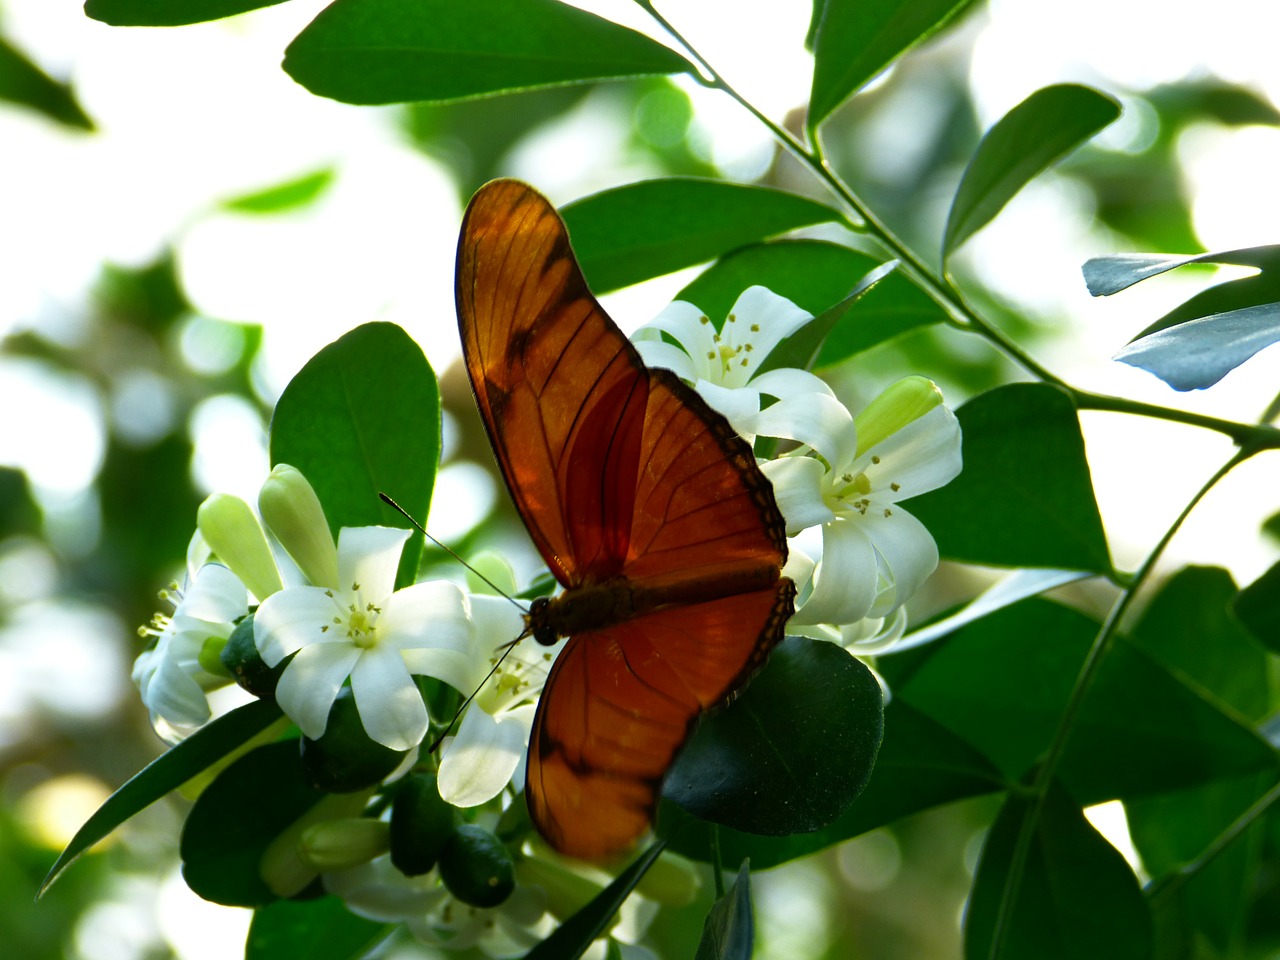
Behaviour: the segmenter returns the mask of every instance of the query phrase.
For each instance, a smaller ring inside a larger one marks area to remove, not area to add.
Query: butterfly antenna
[[[380,499],[400,513],[425,537],[476,576],[493,590],[495,594],[506,599],[524,615],[528,612],[513,598],[491,580],[456,553],[456,552],[427,532],[424,526],[420,523],[391,497],[384,492],[379,492]]]
[[[458,708],[446,728],[433,740],[428,748],[428,753],[435,753],[444,739],[449,735],[458,721],[462,713],[499,669],[518,641],[524,638],[527,634],[527,630],[518,637],[502,646],[506,648],[476,688]]]

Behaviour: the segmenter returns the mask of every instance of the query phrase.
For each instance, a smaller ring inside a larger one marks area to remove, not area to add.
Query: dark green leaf
[[[1141,281],[1179,267],[1190,264],[1211,263],[1253,266],[1263,269],[1280,269],[1280,244],[1174,257],[1163,254],[1116,254],[1087,260],[1082,269],[1088,290],[1092,296],[1108,296],[1121,291]]]
[[[814,832],[775,838],[745,833],[722,827],[716,828],[683,814],[676,805],[664,801],[660,808],[659,833],[670,833],[672,850],[694,859],[709,860],[716,856],[730,862],[748,858],[762,870],[817,851],[928,808],[1004,789],[1005,781],[999,771],[974,748],[941,725],[895,697],[886,708],[884,719],[884,739],[869,783],[857,800],[831,825]],[[717,831],[713,850],[711,830]]]
[[[1243,589],[1234,600],[1233,607],[1236,617],[1255,638],[1264,644],[1274,653],[1280,653],[1280,563],[1277,563],[1251,584]]]
[[[199,795],[184,824],[180,846],[184,880],[194,893],[207,900],[225,905],[258,907],[278,899],[263,880],[259,867],[267,847],[288,827],[327,795],[305,785],[297,741],[288,740],[257,748],[233,762]]]
[[[1076,410],[1067,394],[1045,384],[1011,384],[972,398],[957,411],[963,432],[963,472],[946,487],[909,501],[908,507],[934,534],[943,557],[1001,566],[1035,566],[1109,573],[1112,565],[1092,487]]]
[[[1209,784],[1169,794],[1127,801],[1125,805],[1131,836],[1148,873],[1156,879],[1178,870],[1195,859],[1275,782],[1275,775],[1255,775]],[[1152,907],[1158,917],[1176,909],[1181,919],[1176,927],[1159,931],[1163,938],[1185,941],[1206,940],[1214,945],[1222,957],[1237,954],[1257,885],[1264,823],[1259,820],[1185,882],[1168,887],[1157,885]]]
[[[274,701],[253,701],[211,722],[156,759],[117,790],[80,829],[49,871],[39,891],[41,896],[80,854],[106,836],[119,825],[226,756],[266,729],[283,715]]]
[[[613,916],[664,848],[664,841],[658,841],[653,844],[622,872],[584,908],[564,922],[545,940],[525,955],[525,960],[576,960],[606,928]]]
[[[274,902],[256,911],[246,939],[244,960],[277,960],[282,957],[305,957],[309,960],[359,960],[394,931],[396,925],[368,920],[351,912],[340,898],[328,896],[319,899],[302,901],[284,900]]]
[[[268,7],[283,2],[283,0],[85,0],[85,13],[91,18],[115,26],[178,26],[216,20],[251,10]]]
[[[775,835],[814,831],[830,824],[851,804],[868,780],[882,736],[882,694],[877,680],[861,662],[830,642],[790,637],[775,649],[766,668],[726,710],[705,719],[668,774],[662,793],[694,816],[747,832]]]
[[[801,239],[749,245],[725,255],[687,285],[675,298],[695,304],[719,324],[744,289],[759,284],[790,300],[817,317],[839,306],[861,280],[881,265],[874,257],[834,243]],[[816,366],[829,366],[916,327],[943,321],[944,315],[936,303],[897,271],[874,285],[837,317],[830,330],[825,332]],[[792,339],[802,340],[813,335],[807,328]],[[791,364],[808,368],[809,362]]]
[[[1113,359],[1147,370],[1179,391],[1209,388],[1261,350],[1280,341],[1280,301],[1195,319],[1135,340],[1116,354]]]
[[[386,323],[370,323],[354,329],[316,354],[290,382],[278,402],[271,424],[270,449],[272,464],[287,463],[299,469],[316,490],[335,538],[342,526],[378,525],[410,527],[410,522],[379,500],[379,493],[385,492],[421,521],[430,501],[440,448],[440,406],[436,380],[418,345],[399,327]],[[414,570],[421,537],[414,538],[403,562]]]
[[[1098,625],[1072,609],[1033,599],[1004,609],[928,647],[882,658],[879,665],[896,696],[986,754],[1010,781],[1019,778],[1032,768],[1052,740]],[[1112,648],[1078,714],[1059,769],[1061,779],[1076,799],[1089,803],[1148,795],[1276,767],[1272,748],[1255,733],[1141,651],[1122,641]]]
[[[554,0],[469,0],[465,4],[446,0],[338,0],[325,9],[288,47],[283,68],[312,93],[351,103],[374,104],[416,101],[450,101],[550,85],[690,71],[690,64],[671,49],[625,27]]]
[[[223,201],[222,206],[228,210],[241,213],[260,214],[278,213],[303,207],[319,198],[335,180],[334,168],[325,167],[270,187]]]
[[[1144,960],[1152,954],[1151,918],[1135,876],[1118,851],[1096,832],[1065,793],[1055,786],[1046,798],[1038,818],[1023,873],[1014,882],[1010,875],[1019,833],[1033,806],[1028,799],[1011,794],[988,835],[966,915],[964,956],[970,960],[1081,960]],[[1014,890],[1006,890],[1011,881],[1018,884]]]
[[[1120,114],[1119,102],[1091,88],[1073,84],[1061,84],[1040,89],[1016,106],[984,135],[962,178],[948,216],[942,250],[944,259],[991,220],[1028,182],[1115,120]]]
[[[89,131],[94,129],[94,122],[84,111],[70,86],[51,77],[4,37],[0,35],[0,101],[6,101],[30,108],[57,122],[73,128]]]
[[[1230,574],[1220,567],[1184,567],[1165,582],[1132,631],[1132,643],[1159,661],[1189,686],[1217,700],[1251,722],[1258,723],[1272,711],[1267,652],[1243,629],[1229,610],[1238,593]]]
[[[815,66],[809,110],[808,126],[812,132],[843,101],[873,79],[897,58],[941,28],[970,4],[971,0],[826,0],[814,43]]]
[[[598,193],[568,205],[562,210],[575,251],[592,290],[599,294],[713,259],[734,249],[789,230],[839,219],[840,215],[835,209],[800,196],[777,190],[710,180],[672,178],[644,181]]]
[[[714,903],[705,921],[702,935],[694,960],[751,960],[754,943],[754,923],[752,913],[749,864],[744,859],[732,889]]]

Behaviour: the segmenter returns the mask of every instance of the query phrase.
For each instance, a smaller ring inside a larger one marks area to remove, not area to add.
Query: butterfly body
[[[599,859],[626,847],[649,826],[663,776],[702,713],[727,701],[766,660],[793,609],[794,586],[780,574],[786,555],[785,524],[749,447],[701,397],[666,370],[650,370],[590,293],[572,252],[563,220],[533,188],[515,181],[496,181],[479,190],[468,209],[459,246],[457,300],[464,355],[481,415],[512,498],[563,593],[533,603],[528,629],[541,644],[569,638],[546,681],[530,739],[526,791],[533,823],[555,848],[572,855]]]

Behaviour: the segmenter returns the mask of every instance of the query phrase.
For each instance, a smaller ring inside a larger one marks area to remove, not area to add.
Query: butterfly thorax
[[[698,576],[686,575],[666,583],[632,580],[624,576],[616,576],[597,583],[588,583],[569,588],[555,597],[539,597],[532,602],[527,617],[528,631],[538,643],[551,646],[563,638],[587,631],[602,629],[668,606],[704,602],[769,588],[778,582],[780,575],[779,567],[756,563],[749,566],[732,565]]]

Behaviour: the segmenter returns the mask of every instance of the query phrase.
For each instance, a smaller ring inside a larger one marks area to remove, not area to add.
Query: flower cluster
[[[635,333],[633,340],[647,363],[668,368],[689,383],[747,439],[763,436],[787,442],[790,449],[760,465],[772,485],[791,540],[787,572],[800,588],[798,607],[788,631],[839,640],[865,653],[899,638],[905,625],[904,603],[937,567],[938,551],[931,534],[899,502],[946,484],[961,471],[960,425],[932,381],[913,376],[892,384],[855,417],[824,382],[807,371],[790,368],[761,369],[773,348],[813,318],[809,313],[759,285],[743,292],[719,329],[694,305],[677,301]],[[820,529],[820,543],[802,534]]]

